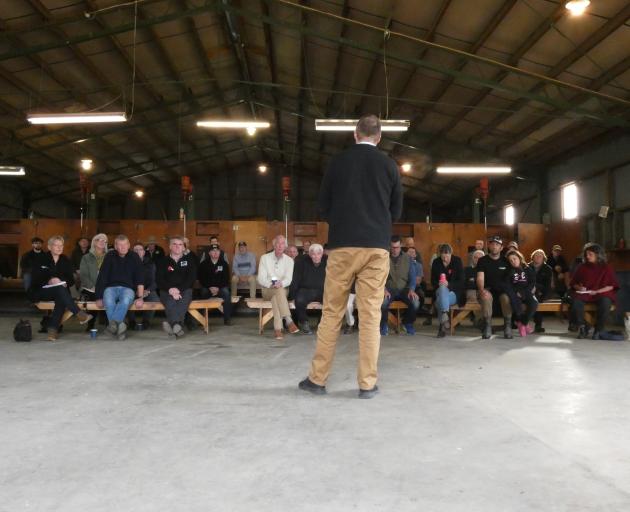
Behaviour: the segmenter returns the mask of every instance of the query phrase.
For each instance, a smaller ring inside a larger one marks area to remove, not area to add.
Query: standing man
[[[376,148],[381,138],[381,126],[378,117],[367,114],[358,121],[354,135],[356,144],[331,159],[320,190],[318,205],[321,215],[329,224],[328,246],[331,251],[328,259],[324,292],[322,318],[319,326],[316,350],[308,377],[299,383],[299,388],[315,394],[326,394],[325,385],[330,371],[351,285],[355,281],[357,295],[356,300],[361,322],[359,332],[359,365],[358,372],[359,398],[372,398],[377,392],[377,364],[380,345],[380,313],[385,284],[389,271],[389,248],[393,221],[399,218],[402,210],[402,192],[399,171],[396,163]]]
[[[504,338],[513,339],[511,323],[512,311],[509,297],[505,292],[505,285],[508,274],[509,264],[507,260],[502,254],[502,240],[500,236],[496,235],[489,238],[488,243],[488,254],[479,259],[477,265],[477,275],[476,279],[479,301],[484,319],[484,325],[482,339],[489,339],[492,334],[492,320],[493,308],[499,302],[504,321]]]
[[[170,336],[174,335],[178,338],[184,335],[183,323],[192,298],[193,285],[197,277],[197,268],[193,259],[189,259],[184,256],[185,245],[182,237],[176,236],[169,239],[169,254],[158,261],[156,265],[156,279],[160,299],[165,308],[166,320],[162,324],[164,331]]]

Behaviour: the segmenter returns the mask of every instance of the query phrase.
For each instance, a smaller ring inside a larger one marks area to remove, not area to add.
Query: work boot
[[[447,311],[442,311],[440,314],[440,324],[444,326],[445,329],[450,329],[450,325],[449,312]]]
[[[443,323],[442,322],[439,326],[438,332],[437,335],[438,338],[442,338],[446,336],[446,331],[445,327]]]
[[[504,338],[507,339],[513,339],[512,329],[511,322],[511,318],[505,316],[504,321]]]
[[[48,337],[47,335],[47,340],[50,341],[56,341],[58,338],[58,332],[56,329],[50,328],[47,331]]]
[[[179,338],[183,337],[185,333],[183,328],[181,324],[179,323],[175,323],[172,327],[173,334],[178,338]]]
[[[309,335],[313,334],[313,332],[307,319],[306,321],[300,322],[300,329],[303,334]]]
[[[588,337],[589,333],[589,327],[586,325],[582,325],[580,326],[579,326],[577,338],[580,339],[585,339]]]
[[[118,322],[114,320],[111,320],[108,325],[107,328],[108,333],[112,335],[113,336],[117,336],[118,332]]]
[[[492,330],[491,319],[486,319],[483,327],[482,334],[482,339],[490,339],[492,335]]]

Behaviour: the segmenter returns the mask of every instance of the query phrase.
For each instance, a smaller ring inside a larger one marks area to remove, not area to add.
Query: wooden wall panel
[[[583,245],[586,243],[584,226],[583,222],[577,221],[568,221],[566,222],[553,223],[549,225],[546,242],[546,252],[550,252],[553,245],[558,244],[563,247],[563,253],[569,264],[575,257],[581,253]]]
[[[530,257],[532,252],[537,249],[543,249],[547,253],[550,251],[546,248],[547,226],[541,224],[519,223],[518,226],[518,236],[519,250],[525,257],[526,261],[530,262]]]

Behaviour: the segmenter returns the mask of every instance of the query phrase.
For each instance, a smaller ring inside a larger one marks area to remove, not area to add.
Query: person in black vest
[[[462,262],[459,257],[452,254],[452,247],[448,244],[441,244],[438,248],[439,257],[433,261],[431,271],[431,281],[435,296],[435,303],[439,321],[438,337],[444,337],[446,334],[446,330],[450,328],[450,324],[449,315],[450,307],[456,304],[462,306],[466,303],[464,272]]]
[[[135,252],[131,251],[129,239],[124,235],[118,235],[114,242],[114,249],[106,254],[98,274],[95,290],[96,305],[100,307],[105,307],[108,323],[107,330],[111,336],[115,336],[120,340],[126,339],[127,326],[125,321],[128,311],[133,303],[140,310],[144,304],[144,271],[141,260]]]
[[[193,285],[197,277],[197,268],[194,261],[185,257],[184,252],[185,245],[182,237],[176,236],[169,239],[169,254],[157,262],[156,278],[161,302],[164,306],[167,320],[162,323],[163,329],[169,336],[175,335],[178,339],[184,335],[183,323],[192,298]]]
[[[547,263],[547,257],[543,249],[538,249],[532,252],[531,257],[530,268],[536,273],[535,282],[535,296],[539,303],[548,300],[552,292],[552,286],[553,270]],[[535,325],[534,332],[543,334],[546,330],[542,327],[543,319],[542,313],[537,311],[534,316],[534,323]]]
[[[161,246],[157,245],[156,239],[154,236],[150,236],[147,241],[147,244],[145,248],[146,254],[151,260],[155,263],[165,255],[164,249]]]
[[[223,313],[225,325],[231,325],[231,295],[229,287],[230,280],[229,265],[220,257],[221,251],[218,245],[214,244],[209,247],[209,257],[202,262],[199,266],[198,279],[201,285],[201,298],[205,299],[213,297],[217,297],[223,299]]]
[[[553,274],[552,285],[555,292],[558,297],[563,298],[567,292],[567,284],[570,279],[569,273],[570,267],[562,253],[563,249],[560,245],[553,245],[551,255],[548,259],[547,264],[552,268]]]
[[[69,289],[74,283],[74,269],[70,260],[63,254],[64,240],[62,236],[52,236],[48,242],[49,252],[33,261],[35,265],[32,269],[32,280],[28,293],[29,299],[34,302],[43,301],[54,301],[55,305],[48,324],[48,340],[53,341],[57,339],[60,322],[66,309],[72,312],[82,325],[92,319],[92,315],[80,310],[71,295]]]
[[[490,237],[488,241],[488,254],[479,259],[477,266],[477,278],[478,300],[481,305],[484,324],[482,339],[489,339],[492,334],[491,321],[494,307],[499,303],[504,320],[504,338],[513,339],[511,322],[512,312],[509,298],[505,291],[505,284],[508,268],[508,261],[500,254],[503,243],[500,236],[496,235]]]
[[[20,260],[20,270],[23,281],[24,290],[28,290],[31,288],[32,274],[33,268],[36,267],[44,254],[43,247],[43,240],[37,236],[31,239],[32,249],[23,255]]]
[[[309,254],[298,260],[295,266],[293,274],[293,278],[290,286],[289,297],[294,299],[298,324],[303,334],[312,334],[307,314],[307,307],[310,302],[323,302],[324,285],[326,274],[326,261],[323,261],[323,247],[319,244],[312,244],[309,248]]]

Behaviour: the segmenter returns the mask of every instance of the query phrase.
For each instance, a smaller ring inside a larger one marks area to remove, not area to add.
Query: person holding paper
[[[58,331],[62,316],[66,309],[70,310],[78,319],[81,324],[85,324],[92,319],[92,315],[80,310],[71,295],[69,289],[74,283],[74,269],[70,259],[63,254],[64,240],[62,236],[53,236],[48,241],[49,252],[44,254],[32,270],[32,281],[28,293],[29,299],[34,302],[45,301],[53,301],[55,305],[48,326],[48,341],[55,341],[58,337]]]

